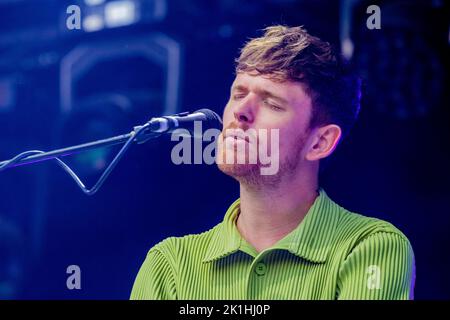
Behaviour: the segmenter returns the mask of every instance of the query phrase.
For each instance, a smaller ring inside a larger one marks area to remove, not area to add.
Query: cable
[[[62,169],[68,173],[72,178],[81,190],[87,195],[93,195],[98,191],[117,164],[121,159],[125,153],[129,148],[134,139],[138,137],[141,132],[149,126],[147,123],[146,125],[139,127],[135,128],[130,137],[123,146],[95,184],[91,189],[86,188],[86,187],[81,180],[70,167],[59,158],[54,158]],[[27,157],[32,155],[44,153],[44,151],[36,150],[31,150],[19,154],[13,158],[2,165],[0,165],[0,172],[15,164],[21,160]]]

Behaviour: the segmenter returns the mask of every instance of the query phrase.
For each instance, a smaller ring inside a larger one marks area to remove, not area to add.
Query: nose
[[[234,111],[234,116],[237,121],[238,122],[248,124],[253,123],[255,117],[254,116],[254,112],[252,106],[251,107],[252,102],[247,100],[247,101],[240,104],[240,105],[236,106],[236,108]]]

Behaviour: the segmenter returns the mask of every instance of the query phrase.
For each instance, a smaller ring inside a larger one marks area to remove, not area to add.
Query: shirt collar
[[[319,189],[319,194],[310,208],[301,223],[291,232],[270,248],[265,250],[279,249],[287,250],[293,254],[313,262],[321,263],[326,261],[328,254],[333,242],[333,237],[338,221],[339,212],[342,208],[331,200],[327,195],[323,189]],[[210,244],[204,257],[203,262],[209,262],[219,259],[236,252],[240,249],[244,240],[241,236],[236,226],[236,220],[238,216],[240,208],[240,199],[237,199],[229,208],[226,213],[223,221],[214,229]]]

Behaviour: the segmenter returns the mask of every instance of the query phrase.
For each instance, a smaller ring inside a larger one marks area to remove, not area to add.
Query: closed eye
[[[233,94],[233,99],[235,100],[239,100],[244,98],[245,96],[245,94],[235,94],[234,96]]]
[[[275,111],[284,111],[284,109],[283,108],[278,106],[279,105],[274,104],[267,100],[264,100],[264,103],[271,109]]]

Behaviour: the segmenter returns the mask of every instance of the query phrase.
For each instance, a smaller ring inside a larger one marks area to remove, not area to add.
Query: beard
[[[300,163],[300,156],[305,144],[306,137],[300,133],[299,136],[295,141],[299,141],[288,150],[284,150],[285,153],[284,158],[280,149],[279,168],[276,174],[268,175],[261,174],[261,168],[266,165],[261,164],[259,157],[256,163],[249,163],[249,145],[246,146],[245,155],[245,163],[238,163],[236,160],[237,154],[236,149],[236,145],[234,145],[234,161],[230,163],[223,161],[217,163],[219,170],[237,180],[240,183],[252,187],[260,188],[265,187],[276,188],[284,180],[294,177]],[[223,136],[221,136],[219,140],[218,156],[225,158],[226,154],[229,149],[225,146]]]

